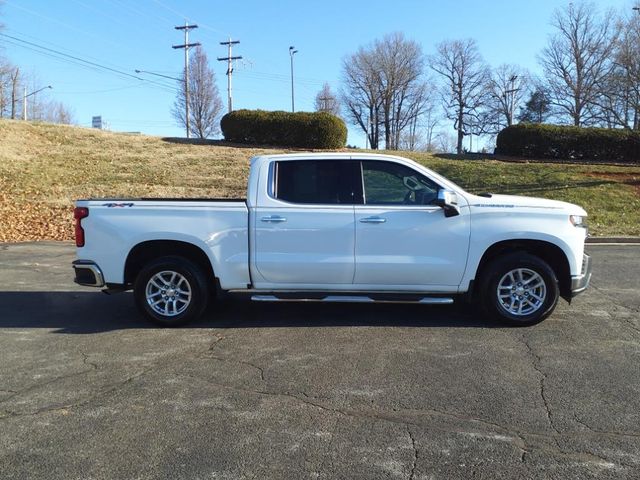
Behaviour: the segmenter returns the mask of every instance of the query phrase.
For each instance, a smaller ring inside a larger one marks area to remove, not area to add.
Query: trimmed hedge
[[[498,134],[496,149],[497,154],[535,158],[563,159],[568,160],[590,160],[620,162],[640,163],[640,132],[619,129],[588,128],[540,124],[520,124],[505,128]]]
[[[329,149],[341,148],[345,146],[347,138],[347,129],[344,122],[340,118],[325,112],[299,112],[293,113],[281,111],[247,110],[237,110],[223,116],[221,120],[221,129],[225,140],[236,143],[272,145],[290,147]]]

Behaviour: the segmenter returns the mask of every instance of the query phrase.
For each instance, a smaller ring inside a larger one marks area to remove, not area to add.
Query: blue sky
[[[226,49],[218,44],[230,36],[241,41],[233,53],[244,57],[243,63],[237,64],[234,74],[234,108],[290,109],[289,46],[294,45],[299,51],[295,58],[296,110],[313,110],[313,100],[324,82],[328,82],[334,90],[338,90],[342,58],[361,46],[390,32],[399,31],[422,44],[425,54],[430,54],[438,42],[447,39],[472,37],[477,40],[482,55],[489,64],[515,63],[538,73],[536,58],[551,31],[549,21],[554,10],[569,3],[561,0],[467,0],[447,1],[443,0],[291,1],[119,0],[4,0],[0,20],[5,26],[4,33],[133,74],[136,68],[173,76],[179,75],[183,64],[183,52],[170,48],[184,39],[173,27],[188,21],[201,27],[192,31],[190,41],[201,41],[216,73],[218,86],[226,108],[226,64],[215,60],[217,56],[226,56]],[[140,131],[148,134],[178,136],[184,134],[170,115],[174,97],[174,82],[157,77],[140,75],[165,86],[152,84],[113,73],[88,69],[61,61],[6,42],[4,37],[0,42],[5,57],[36,76],[38,84],[54,86],[47,95],[68,105],[79,124],[89,126],[93,115],[101,115],[115,131]],[[630,10],[634,0],[601,0],[596,3],[602,9]],[[351,125],[349,142],[362,146],[364,140]]]

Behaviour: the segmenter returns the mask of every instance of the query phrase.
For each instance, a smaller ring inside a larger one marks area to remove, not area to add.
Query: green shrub
[[[326,149],[342,148],[346,144],[347,134],[346,126],[340,118],[325,112],[299,112],[293,113],[281,111],[246,110],[239,110],[226,114],[221,120],[221,129],[225,140],[236,143],[271,145],[290,147]]]
[[[506,155],[534,158],[542,158],[576,160],[591,160],[621,162],[640,163],[640,133],[629,130],[617,129],[589,128],[540,124],[519,124],[504,129],[498,134],[496,153]]]

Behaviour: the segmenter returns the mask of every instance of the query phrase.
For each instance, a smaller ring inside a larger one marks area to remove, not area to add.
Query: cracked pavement
[[[0,250],[0,477],[22,479],[90,478],[281,479],[301,478],[390,479],[524,478],[539,479],[640,478],[640,246],[588,246],[594,258],[593,286],[569,306],[562,300],[553,317],[532,328],[504,328],[478,318],[472,310],[455,307],[392,305],[255,304],[231,300],[209,310],[202,322],[179,329],[158,329],[138,317],[130,294],[110,296],[72,284],[73,247],[67,243],[46,242],[34,244],[4,244]]]

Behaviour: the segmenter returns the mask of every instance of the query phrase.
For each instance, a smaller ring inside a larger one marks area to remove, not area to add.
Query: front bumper
[[[589,284],[591,278],[592,272],[592,266],[591,257],[585,253],[583,256],[582,268],[581,274],[576,276],[572,276],[571,281],[571,296],[574,297],[579,294],[585,291]]]
[[[74,282],[80,285],[96,287],[101,287],[105,286],[104,278],[101,270],[98,265],[94,262],[86,260],[77,260],[72,263],[75,273]]]

